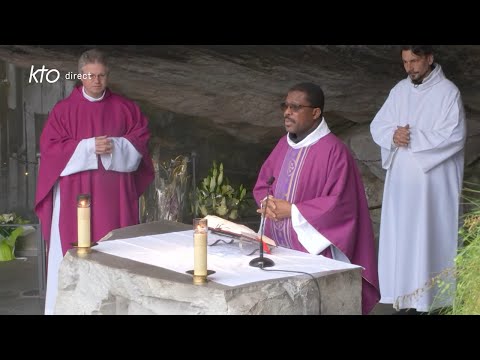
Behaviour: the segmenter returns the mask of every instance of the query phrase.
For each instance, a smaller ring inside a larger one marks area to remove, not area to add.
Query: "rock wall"
[[[224,162],[226,175],[236,182],[252,187],[258,171],[263,161],[284,131],[279,105],[289,87],[298,82],[311,81],[322,85],[326,95],[325,116],[333,132],[345,141],[358,161],[364,180],[374,222],[378,225],[385,171],[381,169],[379,148],[373,143],[369,130],[369,124],[396,82],[405,77],[397,46],[391,45],[200,45],[196,46],[176,45],[134,45],[124,46],[98,46],[109,52],[112,63],[111,88],[137,101],[149,118],[153,136],[152,147],[158,150],[158,161],[165,161],[180,154],[189,154],[194,150],[199,156],[197,180],[206,175],[213,159]],[[480,149],[480,45],[446,45],[438,47],[436,59],[442,66],[446,74],[461,90],[468,119],[468,135],[465,179],[478,181]],[[77,72],[76,63],[81,52],[94,45],[0,45],[0,59],[27,69],[32,66],[54,68],[64,72]]]

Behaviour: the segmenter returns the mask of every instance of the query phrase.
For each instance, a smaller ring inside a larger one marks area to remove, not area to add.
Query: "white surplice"
[[[420,85],[414,85],[409,78],[400,81],[391,91],[386,101],[373,120],[370,127],[374,141],[381,147],[382,165],[387,171],[384,190],[380,229],[379,252],[379,276],[381,296],[380,302],[393,304],[397,309],[414,308],[418,311],[426,311],[451,304],[451,292],[439,294],[438,288],[429,284],[432,278],[448,269],[453,269],[458,241],[459,205],[463,176],[466,133],[465,115],[460,93],[457,87],[445,77],[440,65],[436,64],[435,68]],[[398,126],[404,126],[410,124],[410,143],[408,147],[392,147],[393,135]],[[455,287],[453,280],[447,276],[442,279],[452,282],[451,290]]]

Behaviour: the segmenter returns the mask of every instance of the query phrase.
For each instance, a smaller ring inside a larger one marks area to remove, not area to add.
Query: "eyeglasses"
[[[284,102],[283,101],[280,105],[281,110],[284,112],[289,108],[294,112],[298,112],[299,111],[303,108],[307,107],[308,108],[317,108],[317,106],[313,106],[297,104],[291,104]]]

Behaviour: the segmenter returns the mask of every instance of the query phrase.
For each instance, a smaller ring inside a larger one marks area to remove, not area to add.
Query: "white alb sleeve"
[[[329,246],[333,244],[319,232],[311,225],[307,221],[301,214],[297,207],[292,203],[291,212],[292,226],[296,233],[299,241],[306,250],[311,254],[319,254],[325,250]]]
[[[121,172],[131,172],[136,171],[141,161],[142,156],[128,140],[122,137],[111,137],[113,145],[113,150],[111,154],[102,154],[100,157],[103,165],[106,170]]]
[[[88,139],[84,139],[80,141],[75,150],[69,161],[60,175],[61,176],[67,176],[76,173],[88,170],[93,170],[98,169],[98,159],[95,153],[95,138],[90,138]]]
[[[293,203],[292,205],[291,216],[293,229],[297,234],[298,240],[309,253],[318,255],[331,245],[331,248],[333,259],[344,262],[350,263],[350,261],[346,255],[310,224],[308,222],[301,214],[297,207]]]

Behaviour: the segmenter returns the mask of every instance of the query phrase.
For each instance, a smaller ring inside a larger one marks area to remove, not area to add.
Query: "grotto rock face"
[[[153,134],[152,143],[162,161],[193,150],[199,154],[199,177],[204,176],[213,159],[224,162],[227,175],[252,186],[259,167],[278,139],[284,132],[282,115],[279,106],[289,87],[299,82],[310,81],[322,85],[326,96],[325,117],[333,132],[348,144],[361,167],[371,207],[380,207],[384,173],[380,166],[380,152],[369,134],[369,124],[384,101],[393,85],[406,76],[401,63],[398,47],[391,45],[178,45],[124,45],[98,46],[110,53],[112,71],[110,81],[111,88],[137,101],[149,118]],[[467,167],[466,177],[477,176],[480,148],[480,45],[446,45],[437,48],[436,59],[442,66],[445,73],[461,90],[468,119]],[[78,57],[90,45],[0,45],[0,59],[29,71],[31,66],[54,68],[64,72],[77,72],[76,64]]]
[[[131,45],[127,46],[101,46],[111,55],[112,69],[111,84],[113,88],[132,98],[169,112],[210,120],[213,126],[220,128],[251,143],[259,143],[276,137],[281,127],[281,115],[278,106],[290,86],[298,82],[311,81],[322,85],[326,95],[326,117],[333,126],[341,129],[360,123],[369,123],[385,99],[391,87],[405,76],[397,48],[391,45],[345,45],[341,46],[329,45],[271,45],[189,46]],[[480,105],[476,95],[480,89],[480,46],[457,45],[440,47],[437,59],[442,65],[447,76],[457,84],[461,90],[467,110],[478,116]],[[79,54],[91,46],[21,46],[0,46],[0,57],[6,60],[29,69],[32,64],[65,71],[77,72],[76,62]]]

